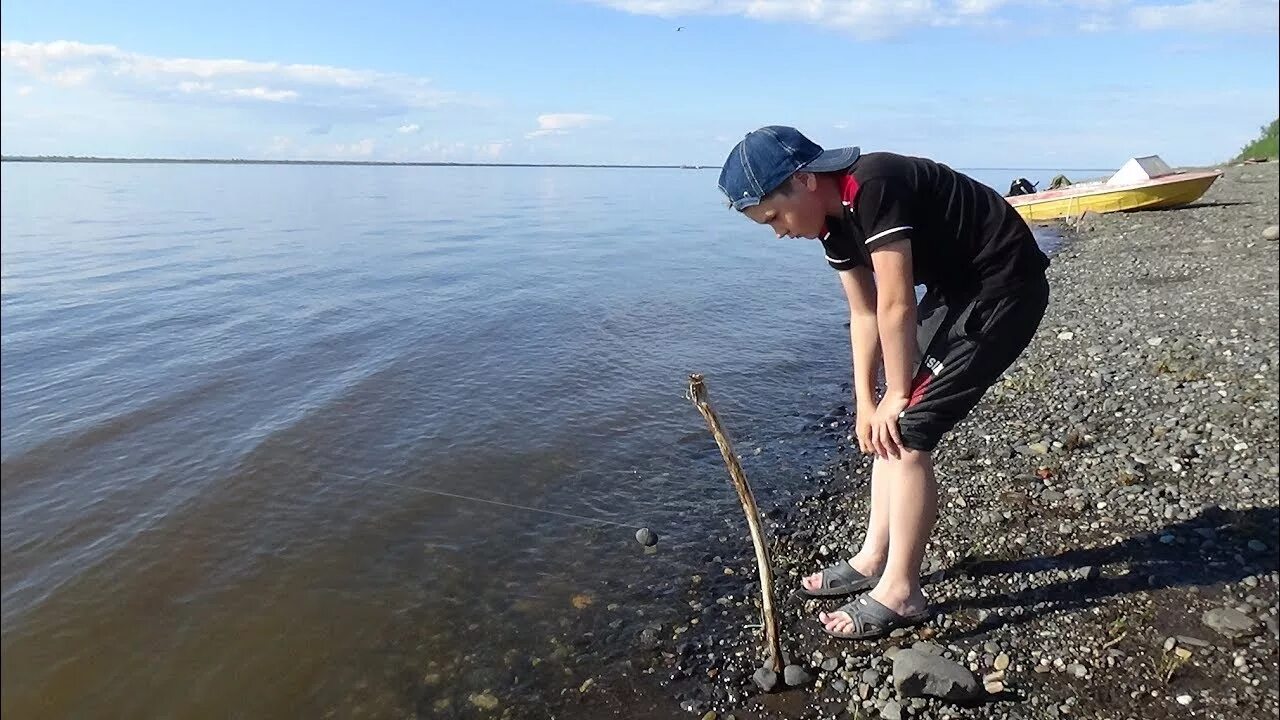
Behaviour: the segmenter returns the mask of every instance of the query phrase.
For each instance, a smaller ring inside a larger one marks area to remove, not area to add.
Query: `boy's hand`
[[[884,458],[899,458],[902,447],[898,424],[898,416],[909,405],[909,398],[886,395],[881,399],[870,422],[870,446],[877,456]]]
[[[862,453],[871,454],[875,452],[872,442],[872,434],[873,420],[877,408],[873,400],[857,402],[855,433]]]

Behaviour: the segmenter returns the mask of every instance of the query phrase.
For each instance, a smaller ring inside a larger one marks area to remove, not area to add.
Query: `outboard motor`
[[[1037,192],[1035,185],[1025,178],[1017,178],[1011,185],[1006,197],[1033,194]]]

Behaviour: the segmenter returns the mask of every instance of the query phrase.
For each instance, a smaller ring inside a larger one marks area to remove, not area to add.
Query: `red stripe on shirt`
[[[856,198],[859,188],[858,180],[850,173],[845,173],[842,179],[841,188],[841,194],[843,202],[852,206]]]
[[[842,203],[851,208],[857,196],[859,185],[856,179],[850,173],[845,173],[842,178],[840,187]],[[826,238],[829,232],[829,229],[825,218],[819,234],[819,238]]]

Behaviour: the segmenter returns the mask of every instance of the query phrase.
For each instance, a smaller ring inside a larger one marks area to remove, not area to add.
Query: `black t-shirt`
[[[881,151],[862,155],[842,178],[842,195],[846,210],[841,217],[829,217],[821,240],[829,264],[839,271],[861,266],[871,267],[870,251],[891,242],[909,238],[912,250],[914,283],[949,297],[995,297],[1015,291],[1026,279],[1042,275],[1049,263],[1024,220],[997,191],[938,162]]]

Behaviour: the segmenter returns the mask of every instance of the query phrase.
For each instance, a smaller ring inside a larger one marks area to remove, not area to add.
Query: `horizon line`
[[[129,157],[61,155],[2,155],[0,162],[53,163],[185,164],[301,165],[340,166],[460,167],[601,168],[642,169],[686,169],[697,170],[716,169],[720,166],[691,164],[671,165],[663,164],[591,163],[528,163],[506,162],[420,161],[366,160],[203,158]],[[1087,171],[1112,170],[1108,168],[1013,167],[992,166],[964,168],[970,170],[1002,170],[1076,172]]]
[[[663,169],[708,169],[712,166],[606,163],[527,163],[505,162],[430,161],[352,160],[330,159],[281,159],[127,157],[61,155],[2,155],[0,162],[130,163],[135,164],[226,164],[323,165],[396,166],[530,167],[626,168]]]

